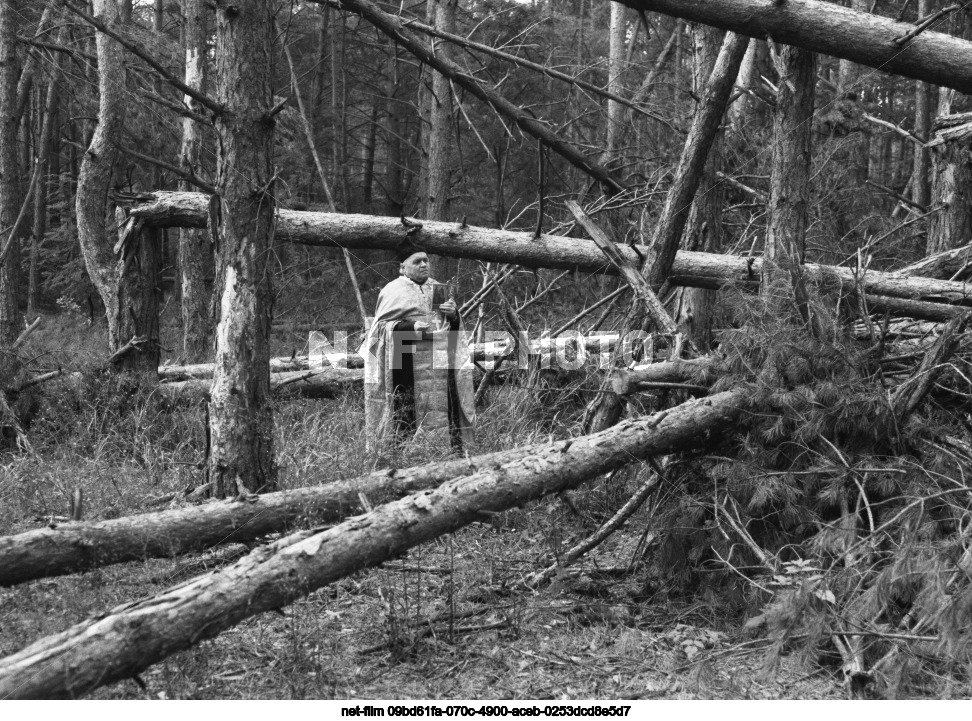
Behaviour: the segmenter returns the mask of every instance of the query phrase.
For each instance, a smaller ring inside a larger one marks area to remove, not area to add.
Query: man
[[[382,289],[379,295],[375,317],[367,337],[365,357],[365,394],[366,444],[371,452],[386,456],[402,438],[419,435],[441,444],[461,449],[463,442],[471,442],[475,415],[473,382],[466,346],[461,337],[461,322],[455,301],[450,298],[433,309],[433,290],[436,283],[430,279],[428,256],[423,249],[407,239],[396,249],[400,276]]]

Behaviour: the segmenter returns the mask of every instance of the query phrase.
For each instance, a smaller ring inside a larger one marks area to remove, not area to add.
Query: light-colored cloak
[[[444,324],[440,315],[432,310],[432,279],[420,286],[403,275],[382,288],[379,295],[375,317],[364,345],[366,445],[370,452],[385,455],[393,448],[396,433],[394,385],[392,375],[396,352],[395,328],[402,321],[427,322],[433,329]],[[421,434],[447,447],[451,440],[449,405],[452,400],[457,428],[464,443],[472,441],[475,418],[474,386],[465,333],[461,330],[451,331],[447,328],[434,332],[434,339],[414,341],[413,365],[416,435]]]

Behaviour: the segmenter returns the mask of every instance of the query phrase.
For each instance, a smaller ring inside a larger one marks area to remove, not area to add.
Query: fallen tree
[[[307,356],[271,358],[271,388],[276,376],[280,376],[278,382],[300,377],[301,372],[329,370],[358,369],[363,367],[363,357],[355,352],[343,353],[324,353]],[[211,379],[213,374],[213,363],[160,366],[158,370],[160,379],[166,387],[175,386],[182,381]],[[470,344],[470,359],[475,362],[489,362],[513,356],[515,349],[514,344],[498,342]],[[590,354],[609,353],[616,347],[619,336],[614,334],[584,336],[583,351]],[[554,340],[533,339],[530,343],[530,353],[546,355],[553,351]],[[337,385],[348,379],[354,382],[360,381],[360,374],[344,374],[336,373],[330,378]],[[556,339],[557,346],[577,348],[577,334]],[[329,377],[325,374],[319,382],[326,383]],[[180,386],[186,388],[196,388],[196,386]],[[292,374],[285,377],[284,373]]]
[[[965,93],[972,93],[972,42],[930,30],[915,32],[916,26],[871,13],[862,12],[819,0],[619,0],[622,4],[642,12],[656,12],[757,38],[795,46],[849,60],[888,72],[955,89]]]
[[[363,370],[352,368],[324,368],[319,370],[295,371],[274,373],[270,373],[270,391],[275,397],[300,396],[312,398],[330,398],[345,392],[351,387],[362,385],[364,376]],[[212,374],[210,369],[209,378],[197,378],[160,384],[157,389],[169,399],[186,398],[209,398]]]
[[[972,245],[966,245],[961,247],[948,250],[928,256],[900,270],[900,274],[918,277],[927,277],[945,279],[952,279],[956,276],[967,276],[969,267],[972,262]]]
[[[214,368],[213,363],[200,363],[198,364],[176,365],[167,365],[159,366],[158,373],[160,381],[167,382],[174,382],[198,379],[208,379],[212,378]],[[308,356],[294,356],[270,358],[270,373],[276,373],[311,370],[311,367]]]
[[[276,237],[285,242],[348,249],[394,249],[407,234],[419,240],[430,253],[476,260],[612,274],[618,273],[593,241],[545,234],[536,239],[533,233],[489,229],[453,223],[422,221],[403,226],[401,219],[375,216],[284,210],[277,211]],[[806,281],[830,285],[847,293],[864,292],[866,305],[873,312],[890,312],[928,320],[944,321],[960,315],[961,309],[949,306],[966,303],[972,305],[972,286],[958,282],[871,271],[858,276],[852,269],[810,263],[803,266]],[[762,265],[760,258],[682,251],[677,254],[668,280],[674,285],[708,288],[731,286],[758,288]],[[116,195],[116,201],[132,204],[130,214],[153,226],[205,227],[208,221],[209,196],[202,193],[160,191],[135,195]],[[646,246],[621,246],[618,251],[636,267],[647,254]]]
[[[430,464],[402,470],[384,470],[320,486],[244,497],[102,521],[60,523],[10,536],[0,537],[0,586],[9,586],[44,577],[61,575],[132,561],[176,556],[224,544],[243,542],[306,525],[332,522],[362,510],[362,496],[372,504],[430,487],[496,463],[497,459],[512,460],[517,452],[527,455],[532,449],[525,448]],[[657,384],[699,384],[711,382],[708,357],[696,360],[659,363],[632,372],[628,393],[658,388]],[[618,377],[628,377],[629,371],[618,371]]]
[[[224,544],[243,542],[309,525],[333,522],[362,511],[362,497],[377,503],[438,485],[444,481],[467,475],[494,462],[499,455],[507,461],[517,457],[515,450],[469,458],[451,460],[400,470],[388,469],[324,485],[257,495],[248,495],[204,504],[95,522],[61,523],[11,536],[0,537],[0,586],[10,586],[39,578],[68,574],[109,565],[153,558],[167,558]]]
[[[711,445],[715,434],[738,421],[747,402],[747,391],[736,389],[685,404],[649,417],[626,421],[598,434],[538,445],[512,451],[509,461],[498,453],[489,464],[433,490],[414,494],[327,529],[299,532],[253,552],[234,565],[178,585],[154,597],[119,606],[102,617],[80,623],[60,633],[42,639],[0,661],[0,698],[60,698],[80,696],[102,685],[130,677],[170,655],[216,635],[251,616],[286,605],[316,589],[363,568],[374,566],[412,547],[458,529],[491,513],[501,512],[540,497],[573,488],[598,475],[648,457]]]
[[[712,368],[719,361],[714,355],[687,360],[675,360],[644,365],[629,369],[619,369],[613,372],[611,379],[614,392],[621,396],[679,385],[688,386],[695,386],[703,388],[710,386],[714,379]]]

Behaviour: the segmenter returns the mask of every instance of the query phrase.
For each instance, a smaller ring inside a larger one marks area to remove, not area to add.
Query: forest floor
[[[816,699],[844,697],[834,670],[788,656],[777,669],[764,666],[766,642],[741,634],[738,613],[727,614],[717,598],[668,598],[646,567],[626,572],[648,519],[643,513],[582,562],[580,575],[561,578],[536,593],[516,586],[526,574],[552,561],[550,528],[581,530],[560,501],[550,500],[521,511],[513,511],[413,550],[408,556],[339,581],[275,613],[262,614],[148,669],[139,678],[96,690],[93,698],[268,699]],[[248,550],[240,544],[187,557],[110,567],[83,574],[37,581],[0,591],[0,651],[5,655],[42,636],[231,562]]]
[[[652,501],[570,572],[535,591],[521,585],[526,575],[554,563],[558,555],[610,517],[642,483],[648,467],[637,465],[559,498],[550,498],[504,513],[412,550],[406,557],[343,579],[275,613],[262,614],[149,668],[139,678],[97,690],[94,698],[621,699],[816,699],[845,697],[836,668],[793,654],[767,667],[767,641],[742,632],[745,620],[760,611],[761,601],[737,589],[736,596],[677,588],[657,569]],[[47,384],[30,434],[32,452],[7,454],[0,463],[0,535],[34,529],[66,513],[73,488],[83,488],[86,521],[164,509],[157,499],[183,492],[200,483],[205,421],[198,405],[171,408],[157,403],[157,395],[140,394],[88,375]],[[0,655],[10,654],[35,640],[238,559],[248,548],[239,544],[179,558],[132,563],[0,589]],[[334,400],[276,402],[277,451],[283,489],[326,483],[370,470],[360,441],[363,413],[360,392]],[[577,433],[583,402],[577,394],[552,387],[543,392],[515,387],[487,394],[473,454]],[[72,334],[77,318],[51,317],[33,341],[33,351],[48,362],[103,354],[103,328]],[[412,447],[399,462],[404,467],[441,458],[442,450]],[[275,353],[289,352],[307,333],[290,328],[277,334]]]

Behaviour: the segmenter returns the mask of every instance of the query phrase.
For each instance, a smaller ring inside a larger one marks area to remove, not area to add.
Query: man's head
[[[400,264],[400,273],[416,283],[421,285],[427,281],[430,275],[428,254],[421,247],[406,239],[397,247],[396,252]]]
[[[420,251],[409,256],[401,262],[400,268],[400,272],[414,282],[420,285],[425,283],[430,278],[430,273],[429,260],[427,255],[424,251]]]

